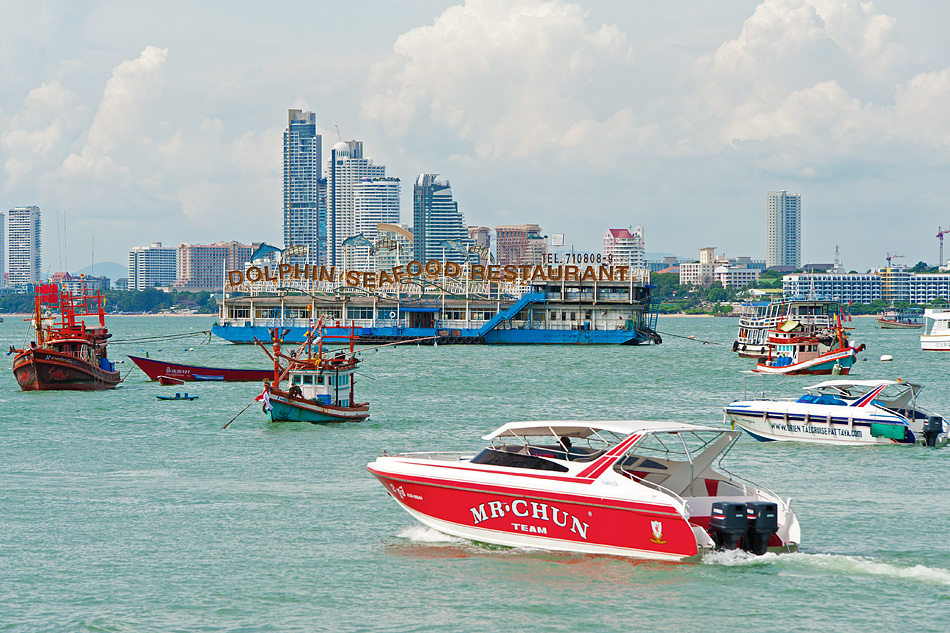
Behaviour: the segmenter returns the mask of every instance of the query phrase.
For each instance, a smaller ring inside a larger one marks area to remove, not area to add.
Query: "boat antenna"
[[[62,259],[62,241],[60,236],[60,232],[59,209],[56,212],[57,236],[57,251],[59,262],[60,269],[62,269],[63,260]]]

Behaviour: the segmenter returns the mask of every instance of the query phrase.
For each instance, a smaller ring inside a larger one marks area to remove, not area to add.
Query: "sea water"
[[[6,362],[0,380],[0,631],[639,631],[683,631],[698,627],[750,631],[950,631],[950,451],[913,447],[839,447],[757,442],[744,434],[722,465],[791,499],[802,526],[801,553],[755,557],[733,552],[716,554],[697,564],[679,564],[487,546],[445,536],[418,524],[390,498],[365,468],[381,451],[479,450],[482,436],[507,421],[523,419],[668,419],[720,427],[725,403],[752,395],[795,396],[822,377],[757,377],[742,373],[753,364],[730,352],[737,321],[727,318],[660,318],[663,345],[646,347],[510,347],[405,345],[365,351],[357,381],[358,399],[371,402],[371,419],[354,425],[269,424],[256,402],[222,430],[261,390],[256,383],[194,383],[166,388],[146,379],[125,354],[212,366],[257,367],[269,364],[261,349],[201,339],[213,320],[205,317],[112,318],[107,323],[115,341],[109,349],[126,381],[114,391],[21,393]],[[873,319],[854,319],[854,341],[868,344],[853,372],[855,379],[902,378],[925,384],[920,403],[950,415],[950,354],[920,351],[917,331],[878,330]],[[23,343],[28,329],[17,317],[8,317],[0,327],[2,349]],[[156,395],[188,391],[195,401],[158,401]],[[193,338],[146,340],[191,332]]]

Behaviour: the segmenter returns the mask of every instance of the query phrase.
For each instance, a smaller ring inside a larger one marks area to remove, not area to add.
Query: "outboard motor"
[[[747,525],[748,530],[746,539],[742,548],[756,555],[764,555],[767,551],[768,543],[772,535],[778,531],[778,519],[777,504],[773,502],[758,501],[746,503]]]
[[[746,504],[733,502],[713,502],[709,528],[717,550],[735,550],[739,545],[740,541],[747,531]]]
[[[923,426],[923,433],[926,445],[931,447],[935,447],[937,438],[943,431],[943,421],[941,417],[937,416],[929,416]]]

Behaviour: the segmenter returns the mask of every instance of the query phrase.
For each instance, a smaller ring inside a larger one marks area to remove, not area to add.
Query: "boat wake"
[[[830,554],[810,554],[804,553],[755,555],[739,550],[717,552],[704,556],[702,560],[703,564],[730,566],[759,566],[777,564],[787,567],[815,569],[833,574],[852,576],[885,577],[932,585],[950,586],[950,570],[917,565],[905,567],[864,557]]]
[[[466,539],[456,537],[448,535],[428,527],[419,525],[409,527],[398,533],[397,536],[418,543],[446,543],[450,544],[469,543]]]

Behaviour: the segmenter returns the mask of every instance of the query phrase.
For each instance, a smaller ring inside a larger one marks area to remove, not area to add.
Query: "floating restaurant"
[[[332,333],[352,330],[361,344],[418,339],[441,343],[484,344],[654,344],[662,342],[655,330],[657,315],[651,304],[649,270],[602,264],[597,254],[574,265],[559,264],[512,266],[460,264],[430,260],[424,263],[416,261],[384,271],[343,270],[333,267],[280,263],[273,266],[253,266],[225,273],[225,291],[219,301],[219,320],[211,329],[214,334],[233,343],[253,343],[255,339],[268,342],[276,327],[285,342],[302,342],[310,328],[321,322]]]

